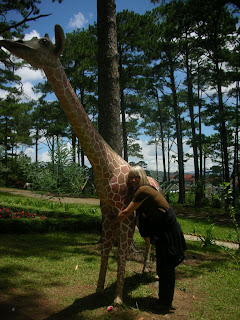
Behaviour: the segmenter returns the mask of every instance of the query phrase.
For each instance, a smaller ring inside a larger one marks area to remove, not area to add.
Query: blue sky
[[[62,27],[65,33],[69,33],[78,28],[87,28],[89,24],[92,24],[97,21],[97,0],[64,0],[60,5],[57,1],[53,4],[51,0],[43,0],[40,6],[41,14],[52,14],[48,17],[39,19],[39,20],[30,22],[29,27],[25,32],[25,39],[30,39],[35,36],[42,37],[48,32],[50,39],[54,40],[54,28],[55,24],[60,24]],[[24,90],[26,95],[31,99],[38,99],[40,95],[33,92],[34,85],[44,80],[43,72],[39,70],[32,70],[27,66],[25,66],[17,72],[20,77],[21,75]],[[147,10],[151,10],[155,6],[148,0],[116,0],[116,12],[126,9],[139,13],[144,14]],[[141,135],[139,142],[142,148],[144,156],[144,161],[148,164],[148,168],[154,170],[156,169],[155,150],[155,146],[147,144],[147,137]],[[39,161],[45,161],[49,159],[47,148],[43,144],[40,152]],[[33,148],[28,148],[23,151],[25,152],[34,159],[35,152]],[[192,161],[188,161],[185,166],[186,171],[193,171],[193,165]],[[160,148],[159,149],[159,162],[158,166],[159,170],[162,170],[162,160]],[[177,171],[177,162],[171,164],[171,171]],[[192,150],[187,145],[184,151],[192,154]],[[139,161],[139,159],[131,158],[130,161]],[[4,97],[4,93],[0,91],[0,97]]]
[[[56,0],[53,4],[51,0],[42,0],[42,4],[40,6],[41,14],[46,14],[51,13],[51,16],[44,18],[31,22],[30,27],[27,31],[35,30],[39,32],[41,37],[47,32],[50,37],[53,36],[53,32],[55,24],[60,24],[62,27],[65,33],[70,32],[77,28],[86,28],[90,24],[92,24],[97,21],[97,0],[65,0],[60,4]],[[116,12],[126,9],[130,11],[134,11],[141,14],[145,13],[147,10],[151,10],[154,6],[149,0],[116,0]]]

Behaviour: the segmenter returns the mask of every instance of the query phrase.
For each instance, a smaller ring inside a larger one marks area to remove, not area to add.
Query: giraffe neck
[[[112,150],[94,127],[70,84],[59,60],[57,60],[57,66],[45,68],[44,71],[70,123],[86,155],[94,170],[96,177],[101,178],[107,175],[106,172],[109,174],[117,168],[126,163],[116,152]]]

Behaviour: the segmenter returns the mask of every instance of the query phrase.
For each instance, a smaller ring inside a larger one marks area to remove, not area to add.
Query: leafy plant
[[[239,245],[239,251],[240,249],[240,231],[238,222],[236,218],[237,210],[231,203],[233,198],[233,192],[231,188],[230,187],[230,183],[224,182],[222,185],[224,189],[224,198],[227,204],[228,204],[228,208],[227,208],[231,219],[233,223],[237,237]]]
[[[61,195],[62,193],[66,193],[72,195],[77,195],[81,194],[88,180],[87,171],[71,160],[72,151],[68,149],[67,145],[61,141],[57,143],[56,150],[53,157],[52,154],[52,161],[48,163],[44,162],[40,163],[30,163],[26,157],[19,157],[18,160],[19,167],[21,168],[24,173],[26,181],[31,181],[33,190],[35,190],[47,193],[48,192],[57,195]]]
[[[215,227],[215,224],[213,223],[211,224],[210,224],[208,228],[206,230],[206,234],[202,236],[203,235],[199,235],[200,240],[203,242],[203,246],[211,245],[215,243],[214,234],[213,236],[213,231]]]

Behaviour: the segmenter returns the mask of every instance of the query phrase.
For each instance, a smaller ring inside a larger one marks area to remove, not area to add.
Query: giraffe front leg
[[[118,249],[118,263],[117,280],[117,284],[114,302],[115,305],[119,305],[122,304],[123,300],[122,296],[123,296],[124,279],[125,275],[126,261],[128,256],[129,250],[132,244],[133,237],[134,231],[134,222],[132,218],[128,218],[128,219],[121,223],[120,228],[119,246]]]
[[[104,287],[106,276],[107,271],[109,254],[112,248],[113,244],[116,234],[116,230],[112,230],[112,217],[113,215],[109,209],[109,208],[101,206],[103,207],[101,209],[103,214],[102,229],[102,234],[101,243],[102,241],[101,259],[100,268],[96,292],[100,292],[104,290]]]
[[[106,237],[110,236],[106,233],[104,233],[102,239],[102,240],[101,261],[99,274],[96,292],[100,292],[104,290],[104,287],[106,276],[108,264],[109,254],[113,245],[114,239],[113,234],[109,239]]]
[[[104,286],[105,282],[107,269],[108,263],[109,252],[105,254],[102,253],[107,251],[106,250],[105,248],[102,248],[101,261],[100,269],[99,274],[98,281],[97,285],[96,292],[102,292],[104,290]]]

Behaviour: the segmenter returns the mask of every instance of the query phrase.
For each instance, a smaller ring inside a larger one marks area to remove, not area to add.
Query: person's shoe
[[[154,311],[159,313],[162,314],[170,313],[172,311],[176,309],[171,305],[169,305],[163,304],[158,301],[154,303],[153,307]]]
[[[173,311],[177,309],[171,305],[170,304],[169,310],[172,310]]]

